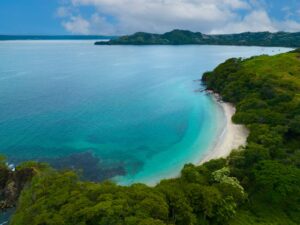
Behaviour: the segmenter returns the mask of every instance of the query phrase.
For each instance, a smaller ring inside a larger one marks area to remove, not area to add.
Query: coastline
[[[221,96],[211,91],[205,90],[206,94],[210,96],[217,106],[224,116],[225,124],[218,128],[218,132],[213,142],[207,149],[205,153],[201,155],[201,157],[198,162],[194,162],[195,165],[200,165],[213,159],[225,158],[231,154],[232,150],[237,149],[242,146],[246,146],[247,142],[247,138],[249,134],[249,130],[243,125],[236,124],[232,122],[232,116],[235,114],[236,110],[235,106],[233,104],[221,101]],[[181,173],[174,174],[172,170],[170,174],[169,172],[159,179],[160,180],[172,178],[179,178]],[[154,181],[151,179],[147,181],[141,181],[149,186],[153,187],[161,181]],[[119,182],[120,177],[115,177],[115,181]],[[121,181],[121,185],[130,185],[127,183],[122,183]],[[130,183],[135,183],[134,181]]]
[[[235,124],[232,121],[232,116],[236,113],[236,109],[234,105],[230,103],[224,102],[221,100],[219,95],[211,92],[208,92],[212,97],[215,102],[220,106],[224,114],[225,118],[225,126],[220,132],[212,146],[207,152],[198,164],[202,164],[212,159],[225,158],[230,155],[231,151],[240,147],[246,145],[247,139],[249,132],[247,128],[243,125]]]

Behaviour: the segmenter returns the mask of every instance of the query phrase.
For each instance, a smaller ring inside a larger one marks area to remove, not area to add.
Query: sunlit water
[[[198,163],[213,144],[224,126],[225,119],[222,110],[208,95],[194,91],[202,88],[199,82],[193,81],[201,78],[202,73],[213,68],[226,59],[232,57],[246,57],[259,54],[274,54],[289,50],[282,48],[274,48],[218,46],[94,46],[91,41],[19,41],[15,42],[0,42],[0,153],[7,155],[10,160],[21,160],[64,157],[74,153],[90,151],[101,160],[103,166],[118,165],[125,169],[126,175],[113,178],[119,183],[126,184],[141,182],[152,184],[163,178],[177,176],[185,163]]]

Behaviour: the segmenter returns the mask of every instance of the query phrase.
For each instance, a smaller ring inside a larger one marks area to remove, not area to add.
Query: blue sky
[[[194,31],[199,31],[205,33],[237,33],[247,31],[300,31],[300,0],[0,0],[0,34],[102,34],[106,35],[125,34],[129,34],[138,31],[156,32],[160,33],[175,29],[188,29]]]

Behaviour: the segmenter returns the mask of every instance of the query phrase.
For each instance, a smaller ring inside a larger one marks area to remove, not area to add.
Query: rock
[[[12,171],[8,168],[0,168],[0,211],[4,211],[6,209],[15,207],[19,196],[22,190],[27,183],[31,180],[34,175],[34,170],[31,168],[22,168],[18,170]]]

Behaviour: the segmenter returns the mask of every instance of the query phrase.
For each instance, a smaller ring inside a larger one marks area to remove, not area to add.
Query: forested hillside
[[[156,34],[140,32],[136,33],[132,35],[124,36],[107,41],[102,41],[94,43],[97,45],[184,45],[188,44],[205,45],[231,45],[254,46],[268,46],[291,47],[300,47],[300,32],[298,33],[279,32],[275,33],[265,32],[249,32],[237,34],[208,35],[199,32],[195,32],[180,30],[174,30],[163,34]]]
[[[296,225],[300,223],[300,150],[300,51],[296,50],[289,53],[272,56],[259,56],[244,60],[238,59],[230,59],[219,66],[212,72],[204,74],[203,79],[208,88],[222,95],[223,99],[236,105],[237,111],[233,118],[234,123],[246,124],[250,131],[247,147],[242,151],[235,151],[228,157],[227,162],[231,170],[231,175],[238,179],[248,194],[248,203],[241,208],[232,224],[294,224],[288,220],[293,220]]]
[[[214,71],[205,73],[202,79],[208,88],[220,94],[224,100],[235,104],[238,109],[232,121],[248,126],[250,132],[247,147],[233,151],[227,159],[212,160],[200,166],[186,165],[182,171],[180,178],[164,180],[154,187],[148,187],[142,184],[137,184],[127,187],[119,186],[111,182],[97,183],[81,181],[73,171],[56,171],[47,167],[39,167],[38,171],[32,180],[21,194],[16,213],[13,218],[11,224],[16,225],[67,225],[71,224],[90,225],[185,225],[220,224],[245,225],[249,224],[274,225],[300,224],[300,65],[300,51],[294,51],[289,53],[273,56],[260,56],[247,59],[230,59],[217,67]]]

